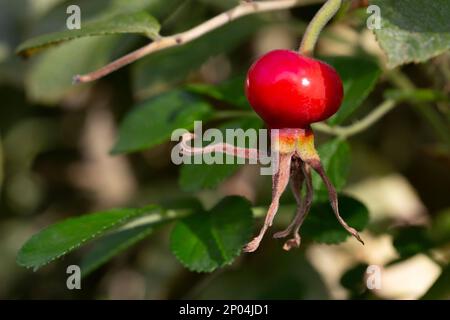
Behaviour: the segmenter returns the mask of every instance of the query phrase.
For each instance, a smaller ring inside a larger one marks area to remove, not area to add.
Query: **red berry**
[[[277,129],[288,128],[304,128],[312,123],[324,120],[336,113],[342,103],[343,93],[342,81],[335,69],[323,62],[315,59],[303,56],[294,51],[286,50],[274,50],[259,58],[249,69],[246,82],[246,95],[249,102],[255,111],[266,123],[271,128]]]

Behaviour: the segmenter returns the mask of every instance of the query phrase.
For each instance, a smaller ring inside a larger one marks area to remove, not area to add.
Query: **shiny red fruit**
[[[342,103],[343,93],[342,81],[335,69],[323,62],[315,59],[303,56],[294,51],[286,50],[274,50],[259,58],[249,69],[246,82],[246,93],[248,101],[255,111],[266,123],[272,129],[293,128],[303,128],[312,123],[324,120],[336,113]]]

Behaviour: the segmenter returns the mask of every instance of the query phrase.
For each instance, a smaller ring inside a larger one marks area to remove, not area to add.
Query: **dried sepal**
[[[271,158],[278,161],[275,172],[272,178],[272,200],[265,218],[264,223],[257,236],[250,241],[243,249],[244,252],[254,252],[259,246],[266,232],[272,225],[279,206],[279,201],[289,182],[297,205],[295,216],[289,226],[284,230],[274,234],[273,238],[283,238],[293,235],[285,243],[283,247],[286,251],[299,246],[301,242],[300,229],[310,210],[313,199],[313,190],[311,174],[311,168],[317,172],[323,181],[327,189],[331,206],[339,223],[352,235],[363,244],[364,243],[356,230],[348,225],[340,215],[337,192],[326,174],[314,145],[314,135],[310,127],[305,128],[272,130],[272,152],[279,156]],[[259,159],[259,153],[258,149],[236,147],[229,144],[223,143],[201,147],[192,147],[187,143],[196,138],[194,134],[189,133],[182,136],[181,152],[186,155],[202,154],[218,152],[250,159]],[[301,197],[301,190],[304,183],[306,189],[305,198]]]
[[[292,157],[293,153],[282,153],[279,157],[279,161],[278,168],[277,172],[273,175],[272,182],[272,201],[266,216],[264,224],[259,233],[254,239],[245,246],[243,250],[246,252],[253,252],[258,248],[261,241],[264,235],[268,228],[272,226],[273,220],[278,210],[280,198],[286,187],[289,181],[291,162]]]

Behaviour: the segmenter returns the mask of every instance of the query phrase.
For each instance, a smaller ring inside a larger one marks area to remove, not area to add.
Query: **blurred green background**
[[[235,5],[237,1],[195,0],[149,0],[145,1],[95,0],[75,1],[53,0],[0,0],[0,298],[13,299],[63,298],[112,299],[226,298],[333,299],[359,298],[374,299],[417,299],[423,296],[440,299],[450,298],[449,262],[450,206],[450,113],[448,99],[433,100],[417,95],[403,99],[396,108],[368,129],[348,139],[351,151],[348,155],[349,172],[344,192],[361,200],[370,211],[370,224],[363,234],[367,246],[362,247],[352,239],[337,246],[307,242],[298,250],[286,253],[281,248],[282,242],[267,238],[257,253],[242,255],[230,266],[205,274],[190,272],[180,264],[168,249],[171,226],[165,226],[93,272],[82,281],[82,291],[66,289],[66,266],[78,263],[90,249],[89,245],[35,272],[17,266],[16,254],[27,239],[41,229],[65,218],[114,207],[145,205],[151,203],[179,203],[198,198],[208,209],[226,195],[243,195],[256,206],[267,206],[270,200],[270,177],[260,176],[258,166],[245,165],[212,189],[197,187],[195,175],[179,182],[179,168],[170,162],[170,151],[173,143],[165,142],[142,152],[112,156],[110,152],[118,137],[118,127],[128,112],[150,97],[195,83],[214,85],[228,83],[225,99],[206,99],[217,111],[229,110],[229,100],[241,111],[250,111],[243,96],[243,76],[255,58],[272,49],[297,47],[305,27],[319,8],[319,4],[245,17],[184,46],[156,53],[89,85],[72,86],[72,75],[90,71],[146,43],[146,39],[137,35],[120,35],[86,38],[63,44],[25,60],[15,56],[15,50],[20,43],[36,35],[65,29],[68,4],[78,4],[82,9],[82,22],[109,12],[142,9],[151,13],[161,23],[161,34],[168,35],[185,30]],[[386,92],[404,82],[448,96],[450,91],[450,53],[444,53],[422,64],[410,64],[397,69],[394,73],[385,69],[386,57],[379,47],[372,32],[365,27],[365,8],[356,8],[365,1],[354,1],[323,34],[318,46],[319,56],[361,56],[375,61],[382,69],[378,82],[368,97],[344,124],[349,124],[363,117],[385,99]],[[368,265],[379,265],[382,271],[382,285],[380,289],[369,291],[364,284],[364,271]],[[291,213],[282,210],[274,228],[280,229],[288,223]],[[329,141],[330,135],[318,132],[317,145]],[[429,242],[429,230],[440,235],[439,242]],[[292,196],[286,195],[283,203],[292,203]]]

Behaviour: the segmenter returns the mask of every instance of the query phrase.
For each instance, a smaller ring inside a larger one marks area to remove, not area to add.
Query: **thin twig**
[[[351,125],[345,127],[337,126],[332,127],[323,122],[319,123],[312,124],[313,129],[321,132],[329,134],[338,136],[344,138],[357,134],[367,129],[379,120],[397,105],[396,101],[390,99],[386,100],[377,107],[363,119]]]
[[[191,133],[187,133],[182,136],[181,146],[181,150],[182,154],[190,156],[198,154],[209,154],[219,152],[234,156],[243,158],[248,159],[259,160],[259,150],[255,148],[249,148],[237,147],[233,145],[225,143],[221,143],[213,144],[203,147],[192,147],[187,143],[195,139],[195,135]]]
[[[256,13],[286,9],[302,5],[306,5],[323,2],[323,0],[272,0],[270,1],[258,1],[244,2],[229,10],[220,14],[209,20],[189,30],[174,35],[162,37],[141,48],[126,55],[94,72],[83,75],[78,75],[74,77],[74,83],[84,83],[94,81],[107,75],[143,57],[155,52],[172,47],[182,45],[198,38],[205,34],[230,22],[244,16]]]

